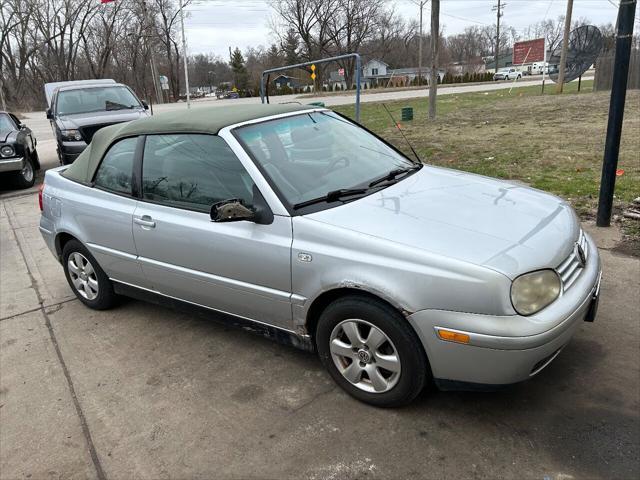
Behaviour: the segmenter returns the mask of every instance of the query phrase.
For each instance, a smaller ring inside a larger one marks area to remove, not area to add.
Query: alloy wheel
[[[28,183],[31,183],[34,177],[34,170],[32,165],[30,161],[26,160],[25,163],[24,167],[22,168],[20,173],[24,181]]]
[[[401,369],[401,363],[399,355],[391,340],[381,329],[362,319],[347,319],[335,326],[330,337],[330,351],[335,366],[345,379],[361,390],[372,393],[383,393],[392,389],[397,383],[400,377]]]
[[[74,252],[69,255],[67,263],[70,277],[75,288],[81,296],[88,300],[95,300],[99,292],[99,285],[95,270],[91,264],[85,256],[78,252]]]

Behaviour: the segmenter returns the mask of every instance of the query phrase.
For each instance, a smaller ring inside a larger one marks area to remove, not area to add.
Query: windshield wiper
[[[133,105],[129,106],[115,102],[114,102],[107,100],[105,103],[105,110],[109,111],[110,110],[132,109],[136,106]]]
[[[414,171],[419,170],[424,165],[419,164],[411,167],[396,169],[390,171],[384,176],[374,180],[368,184],[370,188],[384,182],[394,180],[399,176],[403,174],[407,174]]]
[[[328,203],[337,201],[345,197],[364,194],[371,190],[368,188],[349,188],[347,189],[340,189],[328,192],[326,195],[295,204],[293,205],[293,209],[298,209],[315,204],[320,203],[326,202]]]

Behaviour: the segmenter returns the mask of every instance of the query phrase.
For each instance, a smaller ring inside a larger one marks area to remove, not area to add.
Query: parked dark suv
[[[51,123],[57,142],[57,151],[61,164],[71,164],[91,141],[94,133],[101,128],[110,125],[129,121],[148,116],[148,105],[139,99],[129,87],[109,79],[49,83],[44,86],[48,105],[46,114]]]

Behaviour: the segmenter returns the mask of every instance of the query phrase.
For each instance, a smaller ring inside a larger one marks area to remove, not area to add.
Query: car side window
[[[0,113],[0,130],[7,130],[11,131],[16,129],[16,126],[14,125],[12,120],[9,115],[4,113]]]
[[[105,155],[97,171],[94,181],[95,185],[110,191],[126,194],[131,194],[132,180],[132,172],[137,141],[137,137],[122,139],[111,146]]]
[[[248,207],[252,206],[254,184],[250,176],[234,153],[222,138],[214,135],[198,134],[163,134],[146,136],[142,172],[142,191],[143,199],[173,207],[184,208],[208,213],[212,205],[218,202],[230,199],[239,199]]]

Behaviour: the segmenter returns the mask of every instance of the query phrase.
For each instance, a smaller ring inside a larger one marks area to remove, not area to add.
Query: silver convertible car
[[[533,189],[462,172],[428,166],[412,160],[364,128],[327,109],[296,105],[264,105],[193,110],[156,116],[100,129],[74,165],[48,170],[41,194],[41,232],[48,246],[61,263],[69,283],[79,300],[92,309],[110,308],[120,294],[193,309],[297,347],[317,351],[333,379],[352,396],[379,407],[400,405],[412,401],[429,383],[444,389],[492,388],[529,379],[545,368],[564,348],[582,321],[593,321],[596,314],[601,272],[597,247],[581,226],[572,208],[561,199]]]

